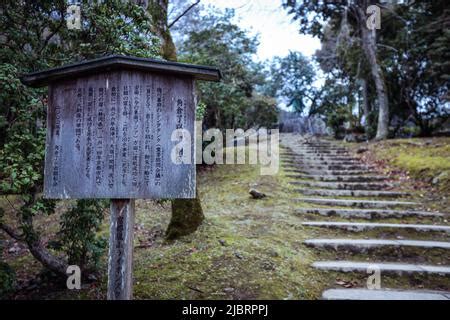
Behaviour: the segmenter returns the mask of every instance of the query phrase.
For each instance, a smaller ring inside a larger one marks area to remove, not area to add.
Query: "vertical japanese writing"
[[[143,168],[144,180],[144,184],[149,187],[150,183],[150,177],[152,169],[151,163],[151,149],[153,137],[151,129],[152,121],[151,103],[152,99],[152,87],[149,85],[146,86],[145,105],[145,113],[144,136],[144,164]]]
[[[132,118],[133,124],[133,129],[132,152],[132,168],[131,172],[132,178],[132,187],[138,187],[139,183],[138,182],[139,168],[140,146],[140,129],[139,131],[141,121],[139,117],[140,111],[140,92],[141,90],[140,85],[134,85],[133,108],[133,114]]]
[[[156,90],[156,101],[157,99],[156,108],[156,136],[155,159],[155,179],[154,183],[156,187],[161,185],[161,179],[163,175],[162,168],[162,162],[163,152],[161,142],[162,118],[162,107],[164,102],[163,97],[163,89],[159,86]]]
[[[93,113],[93,106],[95,101],[94,93],[94,89],[90,86],[88,89],[88,94],[86,114],[86,149],[85,154],[86,158],[85,169],[85,174],[88,179],[90,178],[91,164],[92,157],[93,151],[93,124],[94,120]]]
[[[111,88],[111,93],[109,117],[109,129],[110,137],[109,135],[108,158],[108,186],[111,190],[113,188],[115,180],[115,148],[117,136],[117,114],[118,110],[117,105],[117,90],[116,86]]]
[[[84,98],[84,92],[83,88],[77,88],[77,93],[75,116],[75,146],[76,150],[81,151],[81,139],[83,131],[83,114],[84,104],[83,106]]]
[[[176,104],[176,129],[183,129],[185,125],[185,110],[183,100],[180,98],[178,98]],[[181,162],[183,158],[184,151],[182,147],[177,146],[175,151],[176,153],[176,159],[177,163],[181,163]]]
[[[129,96],[130,92],[130,86],[123,86],[122,103],[122,118],[123,124],[122,129],[121,152],[122,159],[121,164],[121,170],[122,184],[125,186],[127,183],[128,163],[127,159],[128,155],[128,117],[130,113],[130,100]]]
[[[59,185],[60,181],[60,162],[62,149],[60,144],[57,143],[60,142],[61,130],[61,108],[58,104],[54,109],[55,115],[55,122],[54,126],[55,130],[55,134],[54,139],[55,137],[55,143],[53,152],[53,156],[52,179],[52,183],[53,187],[55,187]]]
[[[103,176],[103,164],[104,166],[103,159],[103,132],[105,123],[104,102],[105,89],[101,87],[98,90],[98,103],[96,107],[97,117],[97,129],[95,149],[96,154],[95,167],[95,180],[97,185],[101,185]]]
[[[61,125],[61,107],[59,106],[55,106],[55,136],[59,138],[60,137]]]
[[[55,187],[59,185],[60,177],[60,170],[59,166],[61,151],[61,146],[56,144],[55,144],[54,148],[53,157],[53,162],[54,160],[52,171],[52,183],[53,187]]]

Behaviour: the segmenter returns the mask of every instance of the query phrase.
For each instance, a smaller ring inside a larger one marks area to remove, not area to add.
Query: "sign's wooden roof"
[[[221,77],[221,73],[219,69],[212,67],[173,62],[153,59],[116,55],[111,55],[100,58],[67,65],[60,67],[48,69],[43,71],[26,74],[20,80],[25,84],[34,87],[39,87],[47,85],[54,81],[71,78],[96,73],[122,69],[127,70],[131,69],[144,71],[170,74],[174,75],[191,76],[198,80],[215,81],[220,81]]]

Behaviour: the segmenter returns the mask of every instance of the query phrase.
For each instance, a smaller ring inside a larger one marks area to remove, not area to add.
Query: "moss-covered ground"
[[[407,180],[412,179],[412,182],[420,182],[425,183],[419,187],[427,187],[431,194],[437,191],[447,197],[450,193],[450,137],[440,137],[438,138],[424,138],[396,139],[378,142],[360,143],[342,143],[342,145],[349,147],[354,151],[364,147],[369,150],[358,155],[363,159],[377,164],[381,169],[387,173],[395,175]],[[408,186],[407,182],[404,186]]]

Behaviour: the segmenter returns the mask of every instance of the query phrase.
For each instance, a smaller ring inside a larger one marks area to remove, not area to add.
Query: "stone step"
[[[304,165],[314,165],[314,166],[318,165],[323,166],[321,165],[326,165],[353,166],[359,166],[364,165],[359,162],[355,161],[331,161],[321,160],[315,161],[317,160],[311,161],[305,161],[299,160],[293,159],[295,160],[287,159],[281,159],[283,163],[295,164]]]
[[[369,209],[339,209],[317,208],[301,208],[296,210],[296,213],[301,214],[318,214],[324,216],[337,216],[345,218],[358,218],[365,219],[388,218],[394,218],[417,217],[426,218],[443,217],[447,216],[444,213],[434,212],[417,211],[407,210],[391,210]]]
[[[296,151],[300,153],[301,154],[314,156],[318,155],[333,156],[350,156],[350,152],[349,154],[347,151],[335,151],[325,150],[321,151],[317,150],[313,150],[297,149]]]
[[[341,146],[339,146],[332,144],[328,144],[324,145],[320,144],[304,144],[299,147],[307,148],[324,149],[332,149],[347,150],[347,149]]]
[[[346,175],[326,175],[324,173],[319,175],[315,174],[306,174],[294,175],[290,175],[291,178],[302,179],[311,179],[316,181],[331,182],[365,182],[382,181],[387,180],[388,177],[384,176],[373,176],[367,175],[369,176]]]
[[[331,144],[327,145],[307,145],[308,148],[320,149],[341,150],[348,150],[345,148],[340,146],[332,145],[334,144]]]
[[[289,169],[287,168],[283,171],[294,173],[309,174],[313,176],[316,175],[321,176],[325,175],[326,176],[341,175],[356,176],[360,175],[361,176],[366,177],[368,176],[363,176],[368,174],[370,173],[366,170],[354,170],[350,171],[328,170],[307,170],[309,171],[302,169]]]
[[[399,290],[383,289],[375,290],[354,288],[352,289],[331,289],[327,290],[322,293],[322,298],[326,300],[450,300],[450,292],[438,291],[412,290]]]
[[[302,159],[324,159],[341,161],[341,160],[345,161],[346,160],[353,160],[360,161],[360,160],[354,157],[350,156],[343,156],[345,155],[339,156],[317,155],[313,156],[303,154],[299,153],[301,154],[282,154],[282,156],[289,157],[297,158]]]
[[[382,208],[400,206],[417,206],[419,203],[411,202],[389,201],[363,200],[357,200],[335,199],[309,198],[301,198],[296,200],[308,203],[312,203],[321,205],[340,206],[350,207],[369,208]]]
[[[314,195],[328,197],[338,197],[342,196],[355,197],[379,197],[394,198],[408,196],[409,194],[401,192],[390,191],[368,190],[345,190],[323,189],[317,189],[299,188],[295,190],[305,195]]]
[[[330,149],[335,150],[333,149],[342,150],[346,150],[348,149],[341,146],[332,145],[318,145],[302,144],[298,144],[297,143],[296,148],[313,149]]]
[[[310,161],[314,161],[343,162],[354,162],[361,163],[360,160],[354,158],[346,157],[329,157],[319,156],[315,157],[303,156],[295,156],[289,157],[283,156],[283,157],[288,159],[301,161],[305,162]]]
[[[336,250],[341,249],[347,249],[353,251],[363,251],[370,249],[389,247],[400,248],[409,247],[431,249],[450,249],[450,242],[434,241],[410,240],[377,239],[309,239],[304,241],[307,246],[321,248],[332,249]]]
[[[333,189],[348,190],[381,190],[393,187],[393,185],[386,183],[381,183],[373,182],[375,183],[367,182],[333,182],[311,181],[292,181],[291,184],[304,186],[316,188]],[[291,178],[296,176],[286,175]]]
[[[331,148],[321,148],[311,147],[299,146],[294,149],[297,151],[308,152],[335,153],[348,153],[348,150],[340,148],[341,149]]]
[[[323,148],[346,149],[342,146],[336,145],[337,144],[328,143],[324,144],[320,143],[318,144],[312,143],[304,143],[303,142],[302,147],[313,148]]]
[[[309,156],[300,154],[294,155],[292,155],[280,154],[281,157],[287,159],[293,160],[314,161],[355,161],[360,162],[360,160],[352,157],[337,157],[317,156]]]
[[[443,232],[450,233],[450,226],[439,225],[419,224],[405,224],[383,223],[370,223],[348,222],[334,222],[323,221],[319,222],[303,222],[302,225],[313,227],[317,227],[337,229],[342,229],[350,231],[354,231],[359,232],[367,230],[380,229],[390,228],[395,229],[403,229],[416,231],[421,232],[430,231]]]
[[[297,152],[302,155],[310,154],[321,155],[326,156],[335,155],[339,157],[346,156],[350,156],[350,154],[348,151],[344,150],[327,150],[307,149],[303,149],[299,148],[301,149],[296,149],[296,153]]]
[[[347,150],[339,149],[307,149],[301,150],[301,149],[298,151],[305,152],[309,152],[314,153],[327,155],[329,154],[346,155],[350,155],[350,154]]]
[[[340,161],[329,161],[321,160],[315,161],[317,160],[311,161],[304,161],[296,159],[281,159],[283,163],[295,164],[304,165],[343,165],[348,166],[363,165],[359,162],[355,161],[348,162]]]
[[[307,152],[320,153],[320,150],[309,149],[299,148],[295,148],[289,151],[285,151],[283,150],[282,149],[280,153],[292,155],[304,155],[304,152]],[[342,156],[348,156],[346,155],[339,155]],[[328,151],[332,151],[334,150],[330,150]]]
[[[407,274],[414,273],[439,275],[443,276],[450,275],[450,266],[419,265],[413,264],[396,263],[376,262],[341,261],[318,261],[311,264],[314,268],[322,270],[345,272],[360,272],[367,273],[367,269],[378,270],[383,274],[386,273],[393,273],[400,274],[405,273]]]
[[[295,168],[302,168],[305,170],[315,169],[326,170],[365,170],[367,171],[375,169],[373,167],[369,167],[362,165],[320,165],[300,164],[292,163],[290,164],[289,163],[285,164],[286,167]]]
[[[306,150],[314,150],[324,151],[349,151],[346,149],[341,147],[329,146],[318,146],[304,145],[302,146],[298,146],[298,148]]]

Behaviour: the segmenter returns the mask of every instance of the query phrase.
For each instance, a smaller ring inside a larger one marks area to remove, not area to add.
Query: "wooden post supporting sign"
[[[134,199],[112,199],[111,203],[110,232],[108,264],[108,289],[107,296],[109,300],[130,300],[132,297],[132,285],[133,281],[132,277],[133,253],[133,234],[135,214],[135,203]]]

